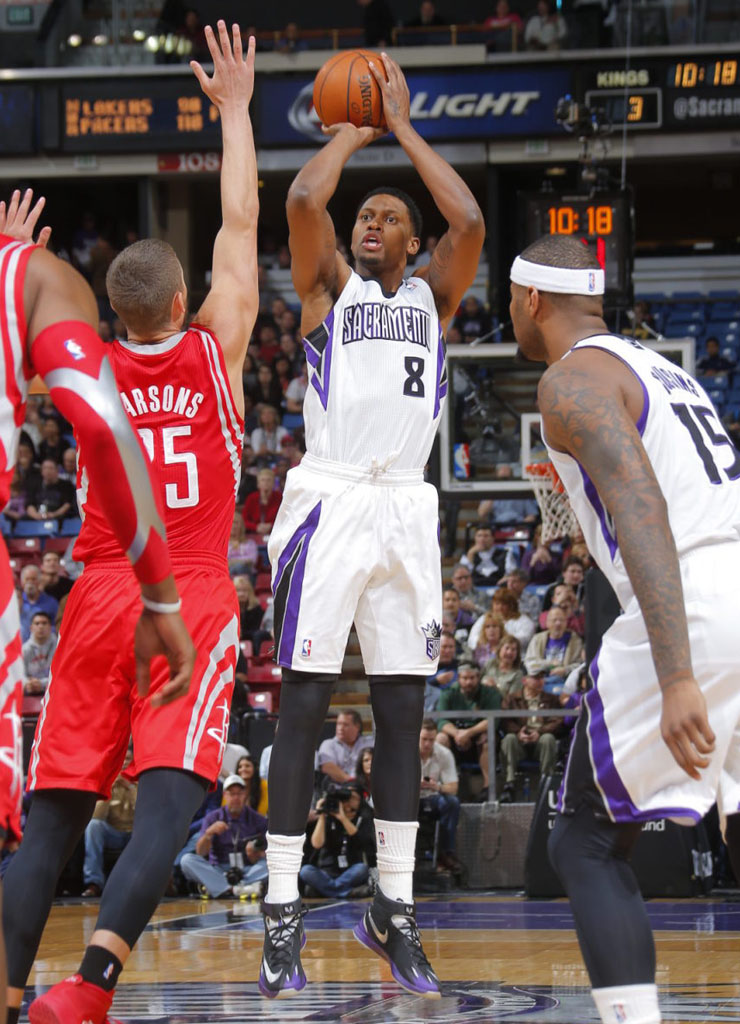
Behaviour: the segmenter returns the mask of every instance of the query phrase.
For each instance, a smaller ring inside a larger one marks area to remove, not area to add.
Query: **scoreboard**
[[[629,190],[604,191],[596,190],[590,194],[570,194],[552,191],[519,194],[520,212],[520,250],[544,235],[571,235],[582,240],[592,249],[605,273],[604,305],[610,308],[630,308],[632,303],[632,276],[634,225],[632,198]]]
[[[60,147],[62,151],[71,153],[116,151],[157,152],[174,150],[220,148],[221,135],[218,110],[204,95],[196,81],[132,79],[116,82],[97,82],[81,81],[62,85],[61,95],[62,110]]]

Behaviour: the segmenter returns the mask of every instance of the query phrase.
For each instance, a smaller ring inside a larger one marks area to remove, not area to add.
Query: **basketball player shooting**
[[[717,799],[734,869],[740,878],[740,651],[736,624],[740,590],[740,459],[705,391],[687,373],[634,340],[608,333],[603,317],[604,275],[591,251],[571,237],[553,236],[538,240],[513,262],[510,312],[517,341],[525,357],[549,364],[537,389],[544,439],[555,467],[563,481],[593,557],[613,587],[623,611],[606,633],[590,671],[594,687],[586,694],[571,750],[548,852],[569,896],[598,1011],[604,1024],[657,1024],[660,1020],[655,977],[655,949],[649,922],[628,857],[645,821],[667,817],[689,825],[700,820]]]
[[[6,504],[15,465],[18,439],[25,415],[29,379],[37,372],[44,378],[56,408],[73,423],[78,441],[90,449],[89,482],[110,525],[112,542],[131,573],[134,597],[125,653],[135,664],[135,680],[142,705],[149,691],[149,662],[155,655],[164,654],[162,687],[152,693],[152,702],[163,704],[182,696],[189,687],[195,652],[179,611],[180,602],[166,543],[165,532],[144,453],[124,413],[102,341],[96,334],[97,305],[91,290],[79,273],[44,249],[50,230],[44,227],[39,236],[41,247],[33,245],[33,234],[44,203],[43,197],[32,207],[31,189],[14,193],[8,205],[0,202],[0,293],[3,297],[0,333],[2,343],[5,397],[0,410],[0,507]],[[0,645],[4,652],[0,674],[0,845],[19,842],[23,776],[20,720],[23,674],[18,604],[8,558],[0,558]],[[12,893],[14,882],[10,874],[6,914],[24,913],[33,887]],[[5,956],[0,942],[0,1019],[6,1020]],[[10,1019],[17,1020],[17,1008],[10,1011]]]
[[[105,1024],[120,970],[164,892],[175,856],[185,842],[190,821],[219,772],[226,741],[238,646],[238,604],[225,559],[240,475],[243,420],[241,369],[257,311],[257,171],[249,108],[254,83],[254,39],[244,60],[238,25],[233,28],[233,44],[223,21],[218,23],[218,39],[209,26],[205,34],[214,65],[212,78],[195,62],[192,67],[204,92],[220,111],[223,139],[221,180],[222,222],[213,250],[212,287],[189,329],[185,329],[187,294],[182,267],[170,245],[155,239],[142,240],[123,250],[109,268],[107,283],[110,302],[127,327],[128,341],[107,346],[124,407],[147,449],[163,505],[175,574],[182,597],[183,615],[197,648],[192,687],[183,699],[155,710],[135,693],[128,641],[137,613],[137,589],[126,562],[122,558],[97,491],[84,485],[95,452],[81,437],[79,451],[85,519],[75,553],[86,565],[68,600],[60,642],[54,657],[46,704],[37,729],[29,776],[35,794],[23,843],[10,868],[5,920],[12,1004],[19,1006],[61,871],[83,831],[99,795],[107,796],[122,764],[131,733],[135,756],[129,772],[140,778],[132,837],[104,888],[98,920],[78,973],[35,1000],[28,1009],[31,1024]],[[152,665],[152,689],[156,696],[168,683],[161,666]]]
[[[389,961],[395,980],[417,995],[439,997],[439,983],[423,951],[415,919],[412,886],[420,781],[418,741],[423,712],[424,680],[437,667],[441,620],[441,582],[437,493],[422,478],[447,391],[443,333],[477,270],[485,230],[482,214],[471,192],[454,170],[420,138],[409,122],[409,91],[399,66],[384,54],[381,66],[371,66],[382,91],[385,118],[449,225],[429,264],[404,281],[406,262],[420,248],[421,220],[417,206],[406,193],[391,187],[377,187],[359,203],[351,238],[354,272],[337,251],[335,230],[327,208],[348,158],[382,134],[378,129],[341,124],[329,128],[330,141],[298,173],[287,198],[293,282],[302,304],[302,328],[310,378],[304,405],[307,455],[288,475],[284,498],[267,548],[272,564],[277,661],[283,667],[280,716],[269,772],[268,894],[265,905],[265,938],[259,989],[269,998],[298,992],[306,983],[299,952],[305,940],[297,882],[312,791],[314,753],[354,619],[368,676],[376,733],[372,781],[380,889],[355,934],[362,943]]]

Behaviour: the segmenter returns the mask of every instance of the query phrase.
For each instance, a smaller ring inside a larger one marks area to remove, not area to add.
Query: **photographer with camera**
[[[205,817],[194,853],[184,854],[180,866],[185,877],[198,884],[202,892],[213,898],[261,894],[268,872],[265,856],[266,844],[267,819],[252,809],[247,802],[248,792],[244,780],[238,775],[229,775],[224,783],[224,806],[212,811]]]
[[[368,882],[370,861],[375,862],[375,833],[372,811],[364,801],[358,784],[344,784],[330,784],[326,794],[315,804],[319,816],[311,836],[311,845],[314,851],[315,864],[304,864],[300,871],[300,878],[304,884],[324,896],[343,898],[359,898],[372,895]]]

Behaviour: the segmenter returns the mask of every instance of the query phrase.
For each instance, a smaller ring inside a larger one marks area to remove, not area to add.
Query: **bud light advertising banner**
[[[571,72],[566,69],[493,69],[481,68],[470,72],[410,72],[407,76],[411,99],[410,111],[412,124],[427,141],[435,141],[561,134],[554,116],[557,100],[572,90]],[[257,91],[259,145],[322,143],[326,141],[312,103],[313,78],[308,80],[303,76],[276,78],[269,76],[260,83]]]

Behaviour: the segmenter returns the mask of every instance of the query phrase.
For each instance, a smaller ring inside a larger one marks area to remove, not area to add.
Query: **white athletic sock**
[[[298,899],[298,877],[303,857],[305,835],[292,836],[276,835],[268,832],[266,837],[268,844],[266,854],[269,875],[266,902],[272,904],[286,904]]]
[[[661,1018],[658,1002],[657,986],[653,984],[621,986],[591,990],[603,1024],[660,1024]]]
[[[413,874],[415,862],[415,847],[418,822],[396,822],[384,821],[376,818],[375,822],[379,886],[386,897],[408,903],[413,902]]]

